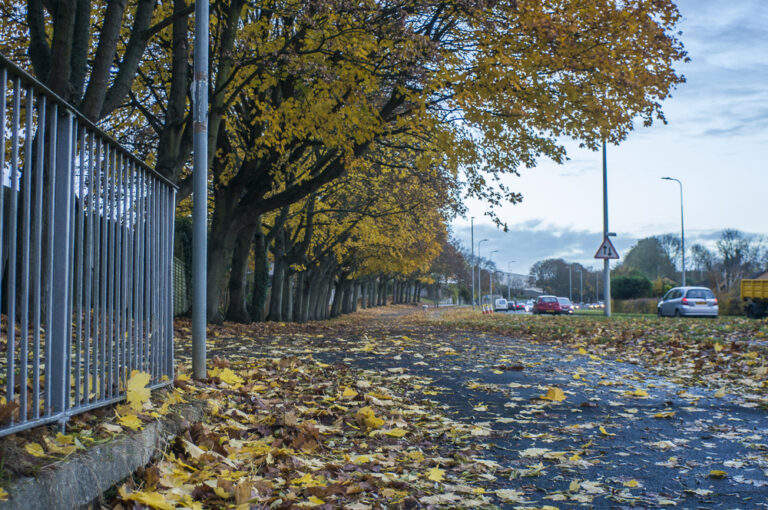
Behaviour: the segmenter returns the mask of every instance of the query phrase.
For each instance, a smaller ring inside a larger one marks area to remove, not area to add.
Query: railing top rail
[[[4,54],[0,53],[0,65],[8,70],[11,74],[19,78],[25,86],[32,86],[37,92],[46,96],[68,110],[77,118],[79,122],[105,139],[114,148],[124,154],[132,161],[156,178],[174,189],[178,189],[177,185],[142,161],[132,153],[128,151],[111,136],[105,132],[89,119],[80,113],[78,109],[66,101],[35,78],[6,57]]]

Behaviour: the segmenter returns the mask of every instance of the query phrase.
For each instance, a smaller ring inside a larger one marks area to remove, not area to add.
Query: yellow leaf
[[[633,479],[626,482],[622,482],[625,487],[634,488],[638,487],[640,484],[635,480]]]
[[[311,474],[307,473],[300,477],[290,481],[290,484],[299,486],[303,488],[320,487],[324,487],[327,485],[321,480],[313,478]]]
[[[582,355],[585,355],[589,353],[582,347],[581,346],[578,350],[578,353]]]
[[[34,443],[27,443],[24,447],[27,452],[36,457],[45,457],[46,455],[41,445],[33,442]]]
[[[118,418],[118,422],[122,425],[129,428],[133,430],[139,430],[142,426],[142,422],[137,416],[132,414],[127,414],[129,415],[122,416]]]
[[[220,381],[229,385],[236,386],[243,384],[244,380],[232,371],[231,369],[227,368],[219,369],[221,368],[216,368],[213,370],[209,371],[209,377],[217,377]]]
[[[384,420],[381,419],[375,416],[374,410],[371,407],[367,406],[358,410],[355,416],[358,421],[364,424],[367,428],[372,429],[378,429],[384,424]]]
[[[539,398],[546,400],[555,401],[559,402],[566,399],[564,392],[560,388],[556,387],[550,387],[548,390],[546,395],[543,395]]]
[[[495,369],[491,371],[494,372],[492,373],[499,375],[505,374],[504,373],[504,372],[500,370]]]
[[[384,434],[391,437],[400,438],[407,434],[407,431],[403,429],[399,428],[396,428],[385,431]]]
[[[715,343],[713,347],[716,352],[721,352],[723,349],[723,345],[719,343]]]
[[[70,445],[73,444],[73,437],[70,435],[66,435],[59,432],[56,436],[55,438],[58,443],[66,445]]]
[[[654,414],[654,418],[671,418],[675,416],[675,412],[673,411],[664,411],[666,412],[661,412]]]
[[[720,479],[727,477],[727,473],[725,471],[721,470],[711,470],[709,474],[710,477]]]
[[[212,489],[216,495],[225,500],[231,498],[232,494],[220,487],[216,487]]]
[[[714,393],[713,396],[717,398],[721,398],[725,397],[726,393],[724,389],[721,388]]]
[[[129,493],[121,486],[119,493],[122,499],[131,501],[135,501],[141,504],[160,510],[172,510],[176,507],[168,502],[165,498],[163,494],[156,492],[152,492],[136,491]]]
[[[427,473],[427,478],[432,481],[439,482],[443,481],[444,477],[445,471],[436,466],[436,467],[430,469]]]
[[[358,392],[353,389],[349,387],[346,387],[343,392],[342,394],[342,398],[348,399],[352,399],[358,396]]]
[[[580,482],[576,480],[573,480],[569,485],[569,491],[574,492],[578,491],[580,487]]]
[[[624,393],[625,396],[642,398],[650,396],[649,395],[645,390],[641,389],[636,389],[633,391],[628,391]]]
[[[614,436],[617,434],[607,432],[605,428],[603,426],[599,426],[599,429],[602,435],[609,436]]]
[[[151,392],[150,388],[146,388],[150,381],[151,377],[149,373],[133,370],[127,384],[127,389],[126,398],[129,405],[134,411],[141,411],[143,404],[149,400]]]
[[[0,488],[0,501],[7,501],[9,497],[9,495],[7,491],[1,487]]]
[[[422,462],[426,459],[422,452],[417,450],[413,450],[413,451],[408,452],[407,456],[411,460],[418,463]]]
[[[366,455],[359,455],[352,459],[352,462],[357,465],[358,465],[364,464],[370,462],[370,457]]]
[[[325,504],[325,501],[315,496],[310,496],[308,499],[309,502],[315,505],[321,505]]]

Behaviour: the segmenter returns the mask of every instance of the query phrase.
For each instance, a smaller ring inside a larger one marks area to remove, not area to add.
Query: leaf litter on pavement
[[[196,402],[206,408],[206,418],[174,441],[161,459],[124,483],[111,505],[124,508],[488,508],[547,508],[608,506],[761,507],[768,484],[768,426],[764,414],[763,348],[744,339],[748,334],[760,341],[761,324],[739,334],[736,325],[711,322],[709,337],[696,322],[689,339],[679,326],[641,322],[584,323],[472,315],[457,310],[431,318],[408,307],[388,307],[365,311],[333,321],[303,325],[277,323],[210,326],[207,347],[212,357],[206,381],[191,381],[186,371],[189,349],[189,321],[176,321],[178,371],[175,387],[144,401],[142,374],[134,374],[127,387],[135,397],[115,409],[113,421],[101,414],[96,434],[88,433],[89,416],[69,433],[81,447],[161,417],[172,402]],[[68,445],[46,436],[28,452],[56,459]],[[666,357],[661,356],[665,327],[672,330]]]

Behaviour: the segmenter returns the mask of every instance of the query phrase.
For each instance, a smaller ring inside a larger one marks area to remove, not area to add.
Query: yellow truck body
[[[741,297],[743,301],[750,301],[746,308],[747,315],[752,318],[763,318],[768,310],[768,279],[745,279],[741,281]]]
[[[752,280],[748,279],[741,280],[741,294],[742,300],[754,300],[752,301],[768,300],[768,279],[756,279]]]

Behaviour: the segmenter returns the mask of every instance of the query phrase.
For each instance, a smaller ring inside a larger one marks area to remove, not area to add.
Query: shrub
[[[634,272],[626,275],[617,276],[611,279],[611,288],[613,296],[617,299],[634,299],[647,297],[651,295],[652,285],[651,281],[646,277],[638,272]]]
[[[640,299],[612,300],[612,311],[616,313],[632,313],[653,314],[657,314],[657,307],[658,299],[654,298],[638,298]]]

